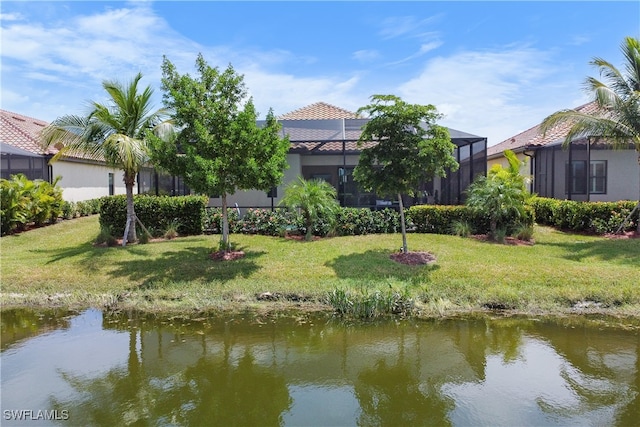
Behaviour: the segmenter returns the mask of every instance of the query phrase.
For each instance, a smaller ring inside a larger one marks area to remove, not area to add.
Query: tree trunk
[[[306,228],[305,241],[311,241],[313,238],[313,222],[310,214],[307,210],[304,215],[305,217]]]
[[[132,243],[137,240],[136,229],[136,216],[134,207],[133,192],[133,186],[135,182],[135,176],[131,177],[126,175],[124,179],[126,190],[126,203],[127,217],[128,233],[125,229],[126,234],[123,237],[123,247],[127,242]]]
[[[403,242],[402,247],[402,252],[407,254],[408,250],[406,231],[405,219],[403,203],[401,194],[398,194],[399,207],[401,224],[402,242]]]
[[[221,197],[222,197],[222,230],[221,245],[221,249],[228,253],[229,250],[229,227],[227,207],[227,200],[226,193],[223,193]]]

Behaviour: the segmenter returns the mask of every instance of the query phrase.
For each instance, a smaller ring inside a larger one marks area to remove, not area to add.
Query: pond
[[[370,323],[345,322],[328,316],[205,317],[186,319],[137,314],[105,313],[95,310],[74,313],[51,311],[7,310],[2,312],[1,385],[2,426],[35,425],[111,426],[122,425],[188,426],[301,426],[490,425],[494,426],[559,425],[636,425],[640,419],[640,335],[636,324],[579,318],[556,319],[471,317],[462,319],[389,321]]]

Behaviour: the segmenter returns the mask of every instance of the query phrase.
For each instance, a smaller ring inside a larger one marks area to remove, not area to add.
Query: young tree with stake
[[[408,104],[395,95],[372,95],[370,104],[359,109],[358,114],[365,112],[371,118],[363,128],[358,145],[372,141],[377,143],[373,146],[365,149],[361,153],[359,163],[354,171],[354,177],[366,191],[372,191],[381,196],[397,196],[399,204],[403,244],[401,249],[404,253],[408,252],[404,211],[402,195],[413,193],[420,183],[436,176],[446,176],[446,169],[457,170],[458,164],[452,155],[455,149],[447,129],[435,123],[441,116],[433,105]]]
[[[246,100],[247,94],[242,75],[237,74],[230,64],[224,71],[209,66],[200,53],[196,61],[198,77],[178,73],[174,65],[165,57],[162,64],[164,99],[166,106],[172,110],[176,131],[173,135],[162,138],[150,136],[151,159],[161,167],[174,174],[182,176],[186,184],[196,192],[210,196],[220,196],[222,200],[223,228],[220,246],[222,250],[229,250],[229,225],[227,211],[227,196],[239,190],[253,189],[267,191],[280,183],[287,165],[286,158],[289,147],[288,138],[281,138],[279,134],[280,126],[271,110],[267,113],[265,126],[260,127],[256,124],[257,114],[251,99]]]

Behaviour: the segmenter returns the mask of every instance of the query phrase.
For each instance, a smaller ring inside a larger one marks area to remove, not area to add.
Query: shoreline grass
[[[388,257],[400,246],[400,235],[373,235],[329,238],[307,243],[282,238],[251,235],[232,235],[231,240],[247,254],[244,258],[229,262],[215,262],[208,257],[218,245],[219,235],[190,236],[167,241],[121,247],[97,247],[92,244],[99,232],[98,217],[92,215],[0,239],[0,302],[3,308],[23,306],[84,308],[91,307],[114,309],[185,313],[230,310],[332,310],[327,297],[336,290],[357,297],[393,291],[415,302],[416,315],[424,317],[445,316],[490,309],[533,314],[598,313],[640,317],[640,239],[613,240],[601,237],[569,234],[544,227],[536,227],[534,246],[508,246],[453,236],[429,234],[408,234],[409,250],[434,252],[438,260],[433,266],[408,266],[396,263]],[[266,292],[272,297],[262,301],[256,297]]]

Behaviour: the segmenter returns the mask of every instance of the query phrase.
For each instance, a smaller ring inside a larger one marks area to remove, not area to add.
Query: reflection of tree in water
[[[577,403],[565,405],[542,398],[538,398],[538,404],[543,411],[549,414],[569,418],[576,415],[602,412],[607,414],[614,413],[615,425],[626,426],[638,426],[640,418],[640,339],[635,335],[635,347],[629,340],[630,335],[616,330],[608,330],[594,327],[579,321],[572,322],[567,320],[563,328],[552,322],[536,322],[535,331],[538,338],[549,343],[557,353],[565,362],[559,373],[568,389]],[[629,363],[632,357],[635,363],[633,369]]]
[[[362,411],[358,421],[359,426],[401,425],[412,426],[442,426],[451,425],[447,415],[453,407],[453,403],[439,393],[432,384],[420,384],[418,378],[414,376],[406,366],[399,364],[389,367],[384,360],[379,360],[374,368],[364,370],[359,374],[355,387],[355,393]]]
[[[4,350],[16,342],[39,335],[43,334],[56,329],[69,328],[69,316],[70,312],[65,310],[54,310],[56,309],[34,311],[29,309],[11,309],[2,312],[0,327],[0,337],[1,349]]]
[[[634,396],[629,401],[626,406],[622,408],[622,409],[616,417],[617,425],[626,426],[637,425],[640,421],[640,338],[636,337],[635,366],[635,370],[632,383]]]
[[[133,330],[130,334],[129,357],[127,367],[113,368],[101,377],[90,379],[63,374],[64,378],[78,393],[68,401],[52,399],[53,409],[68,410],[74,425],[201,425],[248,426],[253,425],[266,426],[282,424],[282,414],[291,407],[291,401],[285,379],[267,368],[257,365],[249,349],[235,366],[226,356],[223,360],[211,360],[202,356],[195,365],[187,367],[181,372],[166,378],[151,377],[145,372],[136,351],[136,334]]]
[[[186,369],[179,384],[163,394],[158,401],[157,405],[166,421],[183,425],[258,426],[277,426],[282,424],[282,414],[291,407],[291,401],[285,379],[266,368],[255,364],[252,354],[247,350],[236,366],[226,361],[214,361],[201,358],[195,366]]]
[[[145,421],[153,407],[154,397],[154,391],[149,382],[144,376],[136,348],[137,333],[131,330],[129,337],[129,355],[126,367],[122,366],[110,370],[102,376],[97,378],[86,378],[65,373],[61,376],[79,393],[67,401],[52,397],[53,408],[59,411],[67,409],[70,417],[69,421],[76,425],[93,425],[104,426],[127,425],[146,425]]]

